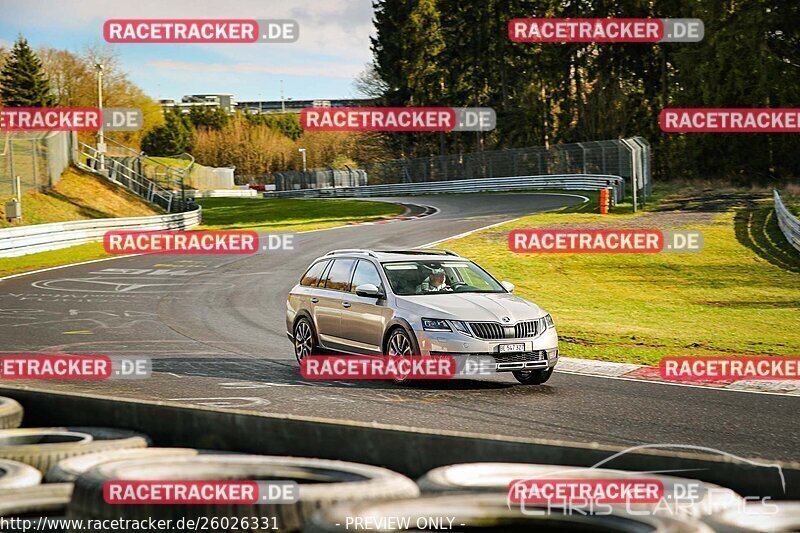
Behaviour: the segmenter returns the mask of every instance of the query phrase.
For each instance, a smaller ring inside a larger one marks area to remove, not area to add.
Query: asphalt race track
[[[0,346],[3,352],[86,353],[152,357],[156,371],[150,380],[120,380],[90,383],[37,382],[34,387],[272,412],[521,437],[553,438],[621,445],[668,443],[711,447],[741,456],[800,461],[800,411],[797,397],[715,390],[556,373],[545,386],[519,386],[510,374],[489,379],[400,386],[390,382],[306,382],[301,378],[284,325],[285,295],[313,258],[335,248],[371,247],[381,249],[417,246],[516,217],[581,202],[579,197],[535,194],[426,196],[413,201],[438,207],[441,212],[425,218],[374,225],[361,225],[295,235],[295,251],[269,252],[252,256],[136,256],[64,268],[0,281]]]

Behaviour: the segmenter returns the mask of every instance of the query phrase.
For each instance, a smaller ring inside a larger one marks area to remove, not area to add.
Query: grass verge
[[[0,277],[58,266],[110,257],[104,250],[102,243],[89,243],[59,250],[44,252],[11,258],[0,258]]]
[[[197,200],[203,209],[203,229],[214,229],[302,231],[326,228],[395,216],[401,214],[405,208],[396,204],[357,200],[335,199],[271,199],[227,198],[207,198]]]
[[[200,229],[242,229],[294,231],[317,229],[376,219],[399,214],[404,210],[400,205],[381,202],[367,202],[354,200],[244,199],[211,198],[202,200],[204,224]],[[39,253],[13,258],[0,258],[0,277],[35,270],[108,257],[101,243],[90,243],[60,250]]]
[[[25,225],[98,218],[127,217],[155,215],[164,212],[128,191],[104,179],[71,167],[63,173],[59,182],[51,189],[45,192],[34,191],[24,194],[22,199],[23,221]],[[0,198],[0,228],[13,226],[5,220],[4,203],[12,198]]]
[[[800,347],[800,256],[783,240],[775,222],[769,193],[702,191],[696,194],[663,192],[645,213],[604,216],[584,212],[564,211],[535,215],[442,245],[477,261],[498,277],[516,284],[516,293],[537,302],[555,317],[564,356],[654,365],[665,355],[799,355]],[[692,228],[704,232],[704,251],[694,254],[513,254],[507,248],[507,234],[513,228],[566,226],[589,229],[631,227],[665,229]]]

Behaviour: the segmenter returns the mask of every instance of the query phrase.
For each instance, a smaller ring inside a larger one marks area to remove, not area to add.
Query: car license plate
[[[502,344],[498,346],[498,350],[500,353],[515,352],[523,352],[525,349],[525,343],[517,343],[515,344]]]

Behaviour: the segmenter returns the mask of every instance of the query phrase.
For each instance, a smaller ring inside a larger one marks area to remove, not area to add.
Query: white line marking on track
[[[476,232],[496,227],[519,220],[525,216],[530,216],[543,213],[551,212],[565,207],[567,206],[561,206],[553,209],[531,213],[530,215],[525,215],[478,228],[452,236],[419,246],[416,248],[428,248],[440,243],[468,236]],[[569,196],[583,199],[582,203],[586,203],[590,201],[589,198],[581,195],[573,194],[547,193],[534,193],[532,194],[558,196]]]
[[[733,389],[722,387],[711,387],[681,383],[675,383],[671,382],[629,378],[618,376],[594,375],[580,372],[566,371],[559,370],[556,366],[555,373],[578,375],[584,377],[619,380],[648,384],[686,387],[707,390],[711,390],[733,392],[770,395],[786,397],[795,397],[800,395],[798,392],[781,393],[764,391]]]

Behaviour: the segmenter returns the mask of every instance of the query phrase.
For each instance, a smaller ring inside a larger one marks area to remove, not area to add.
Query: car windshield
[[[403,296],[416,295],[450,293],[503,293],[507,291],[493,277],[472,262],[464,260],[460,261],[446,260],[447,261],[415,260],[416,261],[387,262],[382,265],[392,289],[395,294]]]

